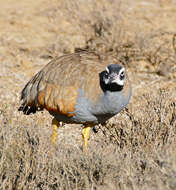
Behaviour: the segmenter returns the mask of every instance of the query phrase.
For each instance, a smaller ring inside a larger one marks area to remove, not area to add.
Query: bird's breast
[[[99,121],[103,121],[104,122],[120,112],[123,108],[125,108],[129,101],[130,97],[131,96],[125,97],[122,92],[108,92],[104,94],[100,97],[100,98],[98,102],[93,106],[91,111],[94,116],[95,114]]]
[[[108,92],[100,94],[100,95],[96,102],[90,101],[92,100],[88,97],[86,97],[84,92],[82,89],[79,94],[75,108],[75,114],[74,119],[79,120],[77,121],[85,122],[102,123],[109,119],[120,112],[128,103],[130,99],[131,95],[130,91],[127,97],[121,91],[119,92]]]

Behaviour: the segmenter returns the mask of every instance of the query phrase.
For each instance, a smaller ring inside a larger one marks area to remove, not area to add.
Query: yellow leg
[[[82,136],[83,146],[83,150],[86,154],[87,153],[87,149],[88,141],[90,137],[90,130],[91,126],[89,125],[88,125],[84,127],[82,131]]]
[[[53,127],[52,140],[51,138],[53,145],[55,143],[58,131],[59,126],[59,122],[54,118],[52,121],[52,129]]]

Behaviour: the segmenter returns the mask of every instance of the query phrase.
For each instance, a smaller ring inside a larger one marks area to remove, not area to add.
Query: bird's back
[[[94,53],[86,52],[80,52],[56,58],[49,63],[30,80],[26,85],[22,91],[21,98],[23,102],[20,108],[26,114],[34,113],[38,110],[40,110],[44,108],[50,111],[68,116],[72,116],[75,109],[76,102],[80,89],[84,89],[85,95],[93,101],[95,101],[102,92],[99,83],[99,73],[105,68],[108,63],[104,60]]]

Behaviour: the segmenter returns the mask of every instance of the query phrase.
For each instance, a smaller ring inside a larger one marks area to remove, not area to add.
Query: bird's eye
[[[123,70],[120,75],[120,80],[123,80],[125,78],[125,74]]]
[[[108,78],[108,72],[105,72],[105,77]]]

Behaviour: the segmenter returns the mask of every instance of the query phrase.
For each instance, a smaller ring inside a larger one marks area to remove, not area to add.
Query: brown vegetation
[[[171,0],[144,0],[140,1],[134,0],[108,0],[93,1],[75,0],[71,1],[67,0],[43,0],[33,1],[21,0],[17,1],[7,0],[0,0],[1,7],[0,18],[0,189],[4,190],[13,189],[45,189],[49,190],[90,189],[100,190],[137,189],[155,189],[172,190],[176,189],[176,77],[176,21],[176,3]],[[93,50],[103,54],[108,54],[127,66],[129,75],[133,88],[133,96],[128,108],[112,119],[104,126],[96,126],[97,133],[92,132],[86,157],[81,151],[81,126],[71,125],[64,125],[59,131],[59,135],[55,146],[52,146],[50,141],[51,131],[50,127],[51,117],[46,111],[34,115],[26,116],[18,112],[20,91],[33,74],[39,70],[56,55],[78,51],[84,49]]]

